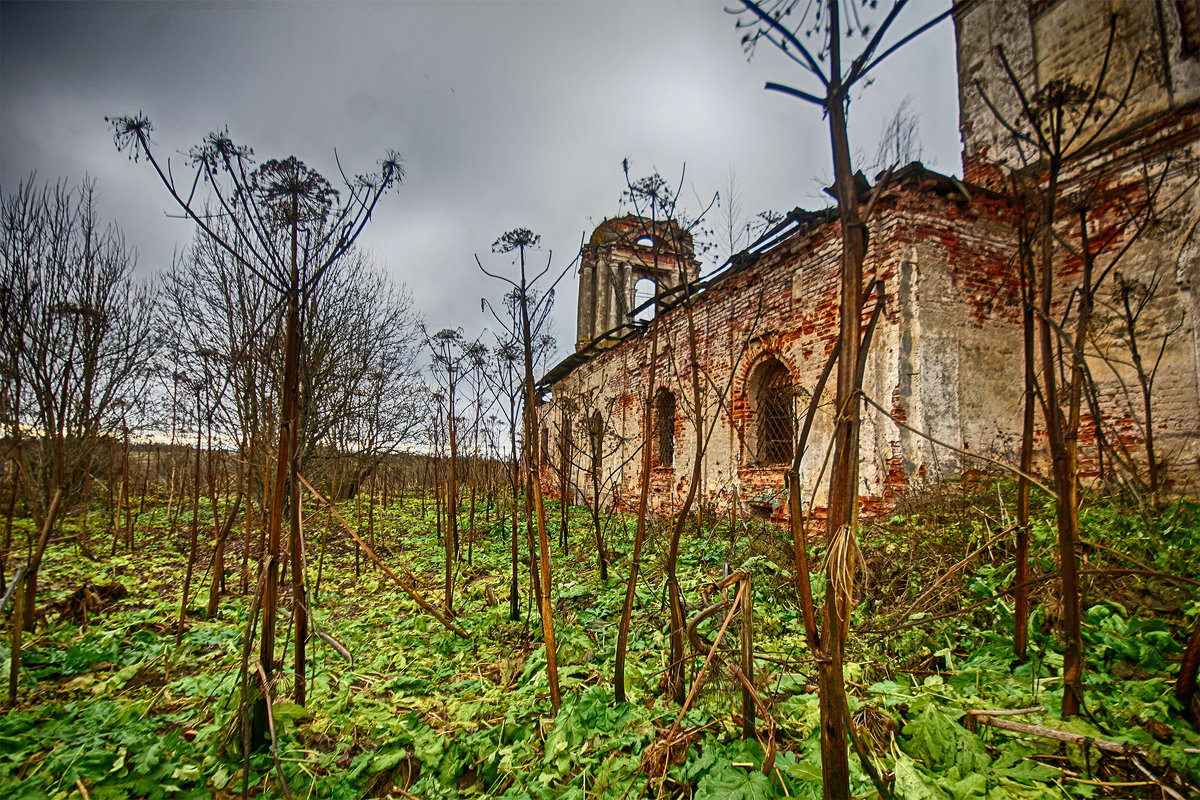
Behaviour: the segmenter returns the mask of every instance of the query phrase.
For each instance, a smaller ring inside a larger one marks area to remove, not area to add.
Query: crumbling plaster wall
[[[1065,80],[1090,89],[1104,76],[1103,92],[1095,108],[1102,113],[1091,124],[1100,126],[1129,88],[1124,107],[1094,147],[1103,148],[1109,140],[1125,137],[1161,118],[1195,106],[1200,98],[1200,58],[1186,53],[1177,4],[1171,0],[956,0],[954,12],[958,57],[960,116],[965,179],[1005,191],[1002,166],[1012,169],[1026,166],[1031,156],[1020,154],[1001,119],[1012,123],[1020,119],[1021,101],[1000,59],[1001,51],[1028,98],[1052,80]],[[1111,19],[1116,19],[1116,36],[1107,67],[1103,66]],[[1093,133],[1086,128],[1081,143]]]
[[[998,217],[1003,205],[989,198],[942,192],[910,182],[883,196],[872,228],[866,270],[883,281],[885,298],[864,377],[864,391],[896,417],[960,449],[1003,455],[1011,450],[1019,396],[1019,329],[1013,329],[1015,288],[1007,260],[1011,236]],[[779,358],[791,373],[800,418],[837,337],[840,239],[837,221],[831,219],[788,238],[752,266],[733,273],[695,299],[693,313],[702,378],[702,432],[712,431],[703,459],[699,501],[719,511],[736,495],[743,510],[780,519],[786,512],[783,465],[760,465],[755,457],[751,376],[765,358]],[[638,494],[643,416],[651,336],[645,332],[582,364],[553,388],[553,400],[542,407],[542,424],[555,442],[561,434],[564,409],[572,408],[572,435],[582,437],[582,417],[600,409],[606,422],[606,452],[601,474],[616,490],[602,493],[602,503],[632,507]],[[862,490],[868,512],[882,507],[914,480],[935,479],[962,469],[960,457],[897,425],[873,408],[865,409],[862,436]],[[677,307],[660,316],[657,385],[674,392],[677,408],[673,465],[655,464],[651,476],[651,505],[663,511],[679,506],[686,495],[696,448],[686,309]],[[833,385],[824,394],[800,471],[806,498],[823,507],[833,412]],[[586,457],[568,466],[574,496],[592,496]],[[549,493],[557,494],[561,476],[555,461],[542,473]],[[865,310],[864,323],[876,305],[873,297]]]
[[[1093,87],[1101,74],[1110,21],[1116,18],[1117,30],[1099,104],[1103,121],[1129,85],[1128,100],[1096,140],[1072,153],[1060,192],[1062,213],[1056,225],[1059,242],[1069,242],[1075,253],[1062,246],[1055,255],[1055,316],[1073,331],[1078,302],[1072,292],[1081,282],[1079,207],[1086,208],[1094,273],[1103,278],[1096,291],[1097,305],[1086,352],[1105,434],[1119,458],[1131,459],[1140,478],[1146,479],[1144,444],[1147,432],[1138,379],[1120,323],[1120,286],[1155,287],[1134,337],[1148,367],[1162,354],[1154,383],[1153,406],[1156,453],[1176,491],[1195,491],[1200,471],[1200,197],[1195,180],[1200,171],[1200,54],[1187,52],[1177,3],[1162,0],[962,0],[956,4],[964,167],[966,178],[1007,192],[1011,168],[1036,181],[1039,167],[1030,150],[1023,156],[983,96],[1009,122],[1020,120],[1020,102],[997,57],[1001,47],[1027,94],[1055,79]],[[1081,432],[1082,475],[1095,475],[1103,461],[1112,467],[1112,453],[1105,457],[1088,407]],[[1078,140],[1085,143],[1095,130],[1086,128]]]
[[[904,195],[897,204],[892,239],[898,254],[894,300],[900,320],[898,350],[892,358],[897,372],[891,414],[931,437],[962,451],[1006,460],[1015,452],[1019,433],[1021,386],[1020,287],[1011,257],[1012,232],[1005,223],[1007,208],[1003,200],[980,193],[967,203],[960,194],[931,198]],[[908,480],[941,477],[964,468],[981,469],[985,464],[933,443],[912,430],[900,429],[897,435],[899,464],[893,463],[892,471],[901,470]]]
[[[1194,491],[1200,470],[1200,197],[1195,182],[1200,156],[1200,59],[1184,52],[1176,4],[1167,0],[957,0],[956,5],[965,188],[951,192],[934,176],[890,188],[873,221],[866,270],[884,281],[887,308],[874,335],[863,391],[905,424],[957,449],[1015,462],[1022,397],[1020,310],[1014,207],[998,195],[1010,191],[1009,169],[1037,181],[1038,164],[1018,152],[979,88],[1006,119],[1015,120],[1020,103],[999,63],[998,47],[1027,89],[1054,79],[1094,82],[1113,14],[1120,26],[1105,85],[1110,95],[1122,95],[1135,59],[1140,64],[1126,106],[1102,136],[1073,157],[1063,181],[1064,212],[1056,226],[1062,248],[1056,253],[1053,316],[1072,331],[1082,267],[1078,207],[1087,208],[1090,251],[1097,275],[1104,274],[1086,351],[1105,437],[1144,474],[1145,419],[1127,337],[1120,331],[1118,279],[1156,288],[1139,323],[1136,341],[1149,366],[1162,354],[1152,394],[1157,451],[1178,491]],[[764,358],[779,358],[792,374],[800,416],[837,336],[839,237],[833,218],[802,230],[695,299],[698,361],[704,366],[702,418],[712,433],[701,470],[700,502],[723,508],[736,494],[745,509],[780,518],[785,508],[783,467],[757,464],[750,378]],[[614,479],[603,501],[628,507],[636,503],[650,338],[642,332],[584,363],[553,387],[554,401],[542,407],[542,425],[559,434],[566,400],[603,413],[606,434],[603,474]],[[867,408],[863,416],[861,487],[866,512],[879,509],[914,482],[935,479],[976,463]],[[677,307],[661,315],[657,383],[676,395],[674,462],[653,465],[650,504],[665,511],[683,501],[695,451],[686,314]],[[805,494],[822,507],[833,410],[829,386],[800,468]],[[1094,475],[1104,457],[1090,405],[1085,407],[1080,442],[1082,476]],[[590,494],[586,457],[568,468],[575,496]],[[543,472],[549,492],[557,493],[556,472]],[[587,429],[574,421],[576,439]]]

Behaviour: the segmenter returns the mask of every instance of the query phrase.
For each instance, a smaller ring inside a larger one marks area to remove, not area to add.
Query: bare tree
[[[630,443],[620,432],[604,421],[614,415],[615,398],[603,399],[594,392],[580,392],[554,398],[561,409],[561,417],[558,422],[558,452],[562,503],[565,507],[572,496],[577,494],[582,497],[592,519],[594,543],[597,551],[597,565],[602,583],[607,583],[609,563],[606,530],[611,523],[616,509],[616,491],[626,466],[640,454],[640,439],[630,456],[621,458]],[[587,485],[581,486],[572,478],[580,474]]]
[[[1162,484],[1162,464],[1156,446],[1153,406],[1154,384],[1170,339],[1183,327],[1183,316],[1165,325],[1148,323],[1147,318],[1155,300],[1159,297],[1162,277],[1157,264],[1146,280],[1117,273],[1108,297],[1099,301],[1107,312],[1107,321],[1114,341],[1125,353],[1117,354],[1117,347],[1105,348],[1105,362],[1110,366],[1126,397],[1131,416],[1140,425],[1145,452],[1146,479],[1152,503],[1159,503]],[[1131,367],[1135,375],[1137,400],[1133,399],[1116,365]],[[1097,337],[1091,337],[1095,347]]]
[[[302,435],[298,456],[299,468],[307,474],[311,457],[329,457],[331,448],[344,445],[356,452],[354,475],[346,482],[355,488],[383,457],[409,440],[416,426],[423,387],[417,368],[419,332],[410,294],[390,282],[360,250],[352,250],[334,262],[308,296],[303,312],[305,336],[301,361],[299,409]],[[212,411],[221,436],[247,447],[251,441],[262,441],[269,423],[259,411],[278,400],[282,364],[277,356],[281,320],[272,310],[271,289],[248,272],[206,233],[198,231],[191,246],[166,275],[163,327],[184,340],[171,365],[193,373],[201,366],[200,352],[213,349],[226,375]],[[231,222],[216,217],[211,223],[224,239],[237,241]],[[364,429],[351,435],[344,430],[348,421]]]
[[[863,263],[866,251],[866,227],[860,211],[861,199],[849,147],[846,113],[852,88],[864,80],[887,56],[949,15],[949,9],[900,36],[894,26],[908,0],[893,0],[877,24],[868,23],[855,4],[847,16],[838,0],[773,0],[769,2],[742,1],[740,26],[749,29],[742,40],[751,54],[758,42],[766,40],[800,67],[820,87],[814,92],[770,82],[765,87],[811,103],[820,108],[828,121],[842,244],[834,449],[827,511],[827,536],[831,551],[850,553],[857,551],[859,444],[862,368]],[[850,726],[844,689],[842,654],[851,602],[852,575],[832,573],[828,576],[823,626],[819,636],[812,624],[805,624],[810,646],[817,655],[821,712],[823,791],[825,798],[849,797],[847,738]],[[844,59],[843,41],[857,33],[867,42],[853,59]],[[795,563],[807,565],[807,556],[797,551]],[[863,759],[863,768],[874,775],[874,765]],[[848,568],[856,562],[849,557],[839,562]],[[817,50],[805,43],[806,38],[820,46]],[[793,491],[799,484],[788,475]]]
[[[697,336],[692,300],[696,289],[686,260],[677,258],[679,302],[683,307],[686,320],[686,361],[674,374],[681,379],[686,376],[689,386],[680,388],[680,395],[689,396],[695,444],[687,492],[682,506],[677,510],[669,542],[666,566],[670,616],[669,641],[668,690],[677,703],[683,704],[685,693],[685,618],[677,571],[680,542],[698,492],[706,444],[702,378],[697,349]],[[649,258],[656,262],[667,253],[677,254],[692,249],[685,246],[686,241],[694,241],[705,214],[715,205],[716,198],[693,219],[682,219],[677,195],[657,172],[636,181],[630,179],[628,160],[623,164],[627,183],[624,199],[632,205],[639,216],[647,217],[655,234]],[[672,222],[660,226],[659,220]],[[642,446],[650,447],[648,439]],[[684,171],[679,179],[682,185]]]
[[[470,497],[469,495],[467,561],[468,567],[473,566],[473,548],[476,531],[477,497],[481,479],[480,470],[480,441],[486,414],[498,398],[488,396],[484,389],[488,382],[486,374],[491,368],[487,346],[478,339],[467,346],[465,354],[469,366],[464,375],[467,386],[471,393],[472,404],[474,408],[474,418],[471,427],[471,457],[469,469]],[[483,476],[486,484],[487,474]],[[488,508],[485,504],[485,514]]]
[[[517,497],[520,493],[520,462],[517,443],[517,429],[519,422],[521,387],[519,376],[520,351],[514,342],[500,340],[492,351],[499,366],[493,376],[492,389],[496,393],[509,433],[509,454],[507,474],[509,485],[509,502],[511,569],[509,607],[509,620],[519,621],[519,577]]]
[[[269,288],[249,275],[206,235],[198,232],[192,243],[164,276],[159,328],[172,346],[156,372],[170,383],[172,393],[181,377],[203,383],[207,407],[197,424],[207,426],[211,436],[214,429],[218,440],[236,446],[239,459],[237,499],[227,508],[224,524],[220,521],[215,491],[210,487],[214,521],[214,547],[208,605],[208,616],[216,614],[223,582],[225,546],[244,499],[248,530],[255,473],[250,466],[258,461],[260,444],[270,437],[261,412],[278,401],[272,388],[278,364],[268,338],[274,330],[270,313]],[[212,221],[227,236],[232,235],[232,225],[225,220]],[[242,558],[248,558],[249,540]]]
[[[496,343],[492,349],[498,369],[483,373],[498,401],[509,435],[509,459],[507,472],[510,495],[511,551],[510,620],[519,620],[519,584],[517,499],[521,494],[521,464],[523,449],[518,443],[518,429],[524,421],[524,401],[522,324],[520,290],[512,289],[505,294],[499,309],[486,299],[481,300],[482,308],[489,310],[499,325],[500,332],[494,334]],[[526,305],[538,311],[530,319],[531,350],[535,365],[542,365],[552,355],[555,345],[553,338],[546,329],[554,298],[551,290],[546,297],[531,287],[527,287],[528,300]],[[531,566],[537,559],[529,522],[527,528],[530,547]],[[535,575],[532,580],[535,598],[541,589]]]
[[[540,296],[534,294],[537,282],[549,273],[551,261],[531,279],[527,278],[526,261],[528,252],[538,245],[541,238],[525,228],[518,228],[501,235],[493,245],[493,253],[517,253],[520,280],[516,281],[489,272],[479,263],[480,269],[488,276],[504,281],[514,288],[512,293],[519,316],[519,339],[524,365],[523,456],[526,472],[526,508],[529,508],[532,494],[532,511],[536,520],[540,585],[540,608],[552,706],[556,714],[561,702],[557,671],[557,661],[551,599],[551,560],[540,479],[541,460],[536,437],[537,428],[534,417],[537,399],[534,378],[534,334],[553,301],[553,286]],[[558,279],[571,267],[570,263]]]
[[[1079,527],[1079,438],[1085,398],[1091,396],[1092,381],[1083,351],[1091,335],[1097,290],[1147,228],[1161,181],[1146,188],[1138,208],[1099,241],[1089,231],[1091,218],[1100,201],[1096,187],[1108,182],[1104,176],[1089,178],[1081,163],[1094,144],[1113,131],[1133,92],[1142,54],[1134,56],[1124,77],[1115,75],[1114,50],[1120,19],[1109,17],[1108,36],[1095,72],[1086,80],[1054,78],[1037,85],[1035,76],[1019,74],[1000,45],[994,53],[1003,79],[990,86],[977,79],[973,87],[1010,139],[1016,162],[1009,166],[1017,214],[1027,213],[1033,220],[1021,242],[1027,267],[1026,316],[1033,315],[1040,381],[1027,389],[1027,397],[1035,392],[1042,411],[1054,483],[1061,583],[1064,652],[1062,716],[1078,714],[1083,697],[1083,649],[1078,555]],[[1063,286],[1062,254],[1068,253],[1082,264],[1076,285]],[[1028,458],[1031,421],[1027,404],[1023,442],[1023,472]],[[1026,324],[1026,383],[1033,370],[1030,325]],[[1094,423],[1100,425],[1100,410],[1093,408]]]
[[[41,532],[25,570],[24,627],[33,626],[38,570],[57,512],[81,490],[101,438],[121,432],[125,401],[143,393],[157,341],[152,328],[153,295],[149,287],[133,282],[134,254],[117,228],[103,225],[97,216],[95,185],[90,180],[75,188],[65,183],[38,186],[32,178],[4,196],[0,210],[0,282],[4,315],[2,347],[5,373],[13,379],[6,408],[11,417],[4,421],[13,430],[37,431],[37,435],[22,437],[14,453],[30,509]]]
[[[344,199],[325,178],[294,157],[255,164],[252,149],[233,142],[227,131],[216,131],[187,153],[191,176],[179,184],[168,161],[161,161],[151,140],[152,125],[144,115],[112,118],[115,145],[135,160],[146,159],[172,198],[191,220],[239,265],[272,289],[284,316],[284,368],[280,399],[281,410],[275,474],[268,523],[268,540],[264,563],[260,660],[268,689],[274,668],[281,534],[285,507],[290,510],[296,702],[303,705],[306,696],[305,649],[308,633],[298,479],[301,355],[304,345],[301,315],[329,268],[350,251],[384,193],[402,179],[403,171],[397,154],[388,152],[375,175],[343,176]],[[253,740],[260,743],[266,740],[269,697],[262,697],[255,707]],[[232,236],[225,237],[213,226],[211,209],[232,225]]]
[[[648,517],[648,505],[650,478],[652,463],[652,444],[654,432],[654,405],[659,347],[660,318],[656,315],[649,323],[650,349],[642,416],[641,465],[633,551],[630,557],[629,575],[618,630],[618,637],[614,669],[614,694],[617,702],[625,702],[625,665],[632,611],[639,575]]]
[[[458,448],[461,434],[457,404],[457,395],[464,383],[481,362],[477,355],[479,343],[466,341],[460,329],[444,329],[434,333],[424,332],[424,338],[432,359],[431,370],[435,383],[440,386],[446,400],[445,437],[448,447],[448,465],[446,485],[447,527],[444,538],[445,564],[445,603],[448,614],[453,615],[453,584],[454,562],[459,559],[460,547],[458,524],[460,481]]]
[[[305,340],[300,379],[301,430],[305,432],[299,455],[302,465],[307,456],[321,450],[331,428],[348,419],[368,422],[367,439],[354,443],[358,457],[354,486],[361,483],[382,458],[413,439],[420,417],[417,411],[425,403],[425,390],[419,367],[422,340],[418,314],[407,289],[397,286],[357,248],[333,264],[310,294],[305,307]]]
[[[624,670],[630,622],[648,516],[649,476],[654,463],[653,445],[656,429],[656,415],[660,322],[658,312],[669,306],[683,305],[687,335],[685,364],[674,372],[675,378],[688,378],[688,388],[680,387],[681,394],[690,392],[695,447],[685,500],[676,513],[669,544],[666,563],[669,612],[669,637],[668,690],[678,703],[684,702],[684,617],[682,597],[676,574],[680,542],[699,489],[699,481],[706,444],[701,371],[697,354],[697,336],[691,301],[697,289],[692,271],[695,235],[708,233],[701,228],[704,218],[717,202],[716,195],[695,218],[686,218],[678,204],[678,195],[657,172],[635,181],[630,175],[627,159],[622,163],[627,188],[621,198],[644,223],[628,232],[639,240],[649,239],[647,250],[634,250],[654,275],[673,267],[678,271],[670,288],[664,287],[648,302],[655,310],[649,325],[651,355],[648,369],[641,444],[641,473],[636,528],[626,595],[619,628],[614,681],[617,700],[624,701]],[[687,171],[681,171],[680,186]]]
[[[907,164],[921,159],[924,153],[919,134],[919,115],[911,109],[912,95],[907,95],[898,105],[895,112],[885,123],[880,133],[880,138],[875,155],[868,170],[868,174]]]

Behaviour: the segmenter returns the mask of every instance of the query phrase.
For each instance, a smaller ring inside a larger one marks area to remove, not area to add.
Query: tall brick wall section
[[[1096,315],[1087,347],[1088,365],[1096,384],[1096,402],[1106,430],[1121,437],[1113,445],[1118,461],[1127,457],[1145,478],[1146,420],[1127,335],[1120,329],[1121,284],[1153,288],[1134,337],[1148,368],[1161,355],[1152,393],[1156,451],[1177,491],[1196,492],[1200,469],[1200,199],[1194,178],[1200,173],[1200,57],[1188,50],[1178,4],[1161,0],[960,0],[955,4],[964,171],[968,180],[1006,191],[1009,170],[1016,170],[1026,181],[1039,179],[1034,150],[1019,151],[998,116],[1010,122],[1020,120],[1020,102],[999,60],[1003,51],[1027,95],[1057,79],[1092,88],[1104,76],[1098,116],[1077,139],[1060,194],[1062,211],[1057,226],[1058,240],[1071,244],[1056,251],[1055,318],[1073,331],[1082,271],[1079,207],[1087,209],[1090,249],[1098,277]],[[1095,475],[1104,459],[1088,407],[1081,432],[1083,475]],[[1107,67],[1103,63],[1110,21],[1116,19],[1116,36]],[[1111,120],[1095,141],[1088,141],[1111,112]],[[1129,88],[1124,108],[1114,106]]]
[[[874,336],[864,380],[864,392],[915,432],[868,406],[863,415],[860,488],[865,514],[884,510],[907,488],[987,464],[930,441],[930,437],[958,450],[1016,463],[1022,398],[1020,303],[1012,206],[1002,197],[915,167],[882,193],[872,225],[865,271],[885,285],[884,310]],[[702,430],[709,439],[702,466],[699,502],[721,512],[735,496],[744,510],[781,521],[786,515],[783,466],[758,463],[753,378],[756,367],[771,357],[787,365],[795,386],[797,418],[803,413],[837,335],[839,227],[832,219],[797,231],[749,267],[733,272],[694,299],[693,313],[702,378]],[[1096,206],[1088,229],[1099,273],[1121,253],[1110,275],[1159,277],[1168,290],[1152,298],[1139,325],[1139,345],[1148,361],[1162,353],[1153,399],[1158,452],[1177,490],[1188,491],[1200,470],[1200,384],[1197,380],[1195,308],[1194,211],[1181,193],[1160,222],[1134,236],[1122,221],[1146,196],[1135,191]],[[540,408],[541,422],[554,446],[542,480],[551,497],[561,494],[563,419],[570,415],[574,444],[566,473],[568,492],[577,501],[594,495],[587,421],[598,411],[604,423],[600,476],[602,502],[629,508],[636,502],[650,341],[644,332],[583,363],[552,387],[552,400]],[[1125,338],[1116,325],[1117,299],[1111,290],[1098,292],[1095,324],[1086,351],[1111,452],[1101,455],[1089,405],[1085,409],[1080,441],[1083,477],[1093,476],[1104,459],[1113,471],[1112,449],[1144,471],[1144,420]],[[653,464],[650,505],[665,513],[683,502],[696,448],[686,310],[677,306],[660,317],[657,386],[675,394],[673,464]],[[801,483],[819,512],[824,502],[833,411],[831,386],[822,400],[801,468]],[[1072,328],[1081,258],[1063,253],[1054,313]],[[1166,180],[1159,193],[1187,187],[1183,173]],[[1058,233],[1067,243],[1080,235],[1067,218]],[[1163,252],[1184,256],[1165,263]]]
[[[1119,24],[1100,110],[1112,110],[1138,63],[1128,100],[1101,137],[1074,154],[1063,185],[1052,315],[1065,331],[1073,331],[1082,265],[1079,207],[1086,209],[1090,252],[1098,277],[1095,317],[1085,351],[1096,394],[1085,406],[1080,439],[1081,471],[1085,479],[1104,467],[1117,477],[1130,477],[1121,460],[1144,477],[1146,424],[1127,334],[1120,329],[1121,285],[1152,288],[1133,337],[1148,368],[1157,363],[1152,401],[1157,454],[1175,491],[1195,494],[1200,477],[1200,199],[1195,182],[1200,152],[1200,59],[1186,54],[1176,4],[1165,0],[958,0],[955,5],[965,185],[919,168],[906,169],[881,196],[872,222],[865,271],[886,287],[885,309],[872,342],[863,388],[867,395],[914,429],[963,451],[1016,461],[1022,399],[1020,304],[1014,228],[1017,210],[1005,200],[1011,169],[1037,181],[1037,159],[1020,152],[984,98],[1006,119],[1016,119],[1020,102],[999,63],[1001,49],[1026,89],[1054,80],[1095,81],[1111,17]],[[779,520],[786,514],[783,467],[758,463],[755,368],[772,357],[788,366],[801,415],[837,336],[840,238],[836,220],[816,216],[749,266],[731,272],[694,299],[693,311],[704,389],[699,416],[709,441],[702,464],[699,502],[723,510],[736,496],[744,510]],[[604,423],[600,474],[602,503],[630,507],[636,502],[650,343],[644,331],[583,363],[551,387],[552,400],[540,408],[540,422],[554,444],[542,482],[553,497],[560,493],[563,420],[570,415],[574,443],[566,472],[568,491],[575,500],[594,494],[586,417],[599,411]],[[863,415],[860,488],[866,513],[881,510],[911,486],[979,466],[979,461],[937,445],[868,406]],[[696,450],[686,314],[678,307],[661,314],[657,384],[675,394],[674,462],[652,467],[651,506],[665,512],[682,503]],[[833,409],[831,386],[823,398],[800,470],[805,496],[823,506]],[[1109,450],[1103,452],[1092,412],[1099,413]]]
[[[1146,421],[1128,333],[1122,324],[1122,286],[1131,287],[1132,309],[1144,304],[1132,339],[1148,371],[1157,363],[1152,392],[1156,458],[1167,466],[1167,476],[1176,491],[1195,493],[1200,475],[1200,303],[1200,206],[1196,178],[1200,173],[1200,114],[1195,106],[1165,115],[1091,155],[1074,169],[1063,195],[1086,210],[1089,246],[1095,273],[1103,278],[1096,288],[1096,310],[1086,352],[1105,426],[1120,434],[1119,450],[1128,449],[1143,478],[1146,459],[1142,447],[1146,437]],[[1067,310],[1071,289],[1080,285],[1082,240],[1080,216],[1070,201],[1057,226],[1058,238],[1075,249],[1060,248],[1056,255],[1059,317],[1074,328],[1074,308]],[[1087,454],[1086,474],[1099,466],[1100,453]],[[1088,419],[1083,438],[1095,446],[1095,429]]]
[[[1124,137],[1159,118],[1196,105],[1200,98],[1200,57],[1187,53],[1177,3],[1166,0],[956,0],[954,14],[958,51],[960,116],[965,180],[1002,189],[994,183],[1004,175],[997,165],[1013,169],[1024,168],[1035,155],[1028,147],[1022,154],[1000,119],[1013,122],[1020,118],[1021,101],[1002,65],[1002,53],[1028,98],[1051,81],[1066,81],[1091,89],[1103,78],[1102,92],[1093,110],[1099,112],[1078,142],[1086,142],[1095,126],[1106,125],[1104,140],[1093,144],[1102,149],[1108,140]],[[1116,19],[1116,36],[1106,67],[1104,58],[1111,19]],[[1126,101],[1110,123],[1104,123],[1115,110],[1118,97]]]
[[[970,198],[944,178],[919,168],[881,197],[872,226],[866,270],[885,285],[885,308],[874,336],[864,381],[865,393],[908,424],[960,449],[1008,456],[1015,440],[1012,432],[1019,419],[1020,369],[1019,307],[1004,203],[979,191]],[[785,510],[783,466],[758,463],[755,444],[758,422],[751,382],[759,363],[774,357],[788,367],[795,389],[797,415],[802,413],[837,337],[840,231],[836,221],[826,221],[790,236],[750,267],[733,273],[694,299],[693,312],[703,381],[702,416],[705,436],[712,430],[703,463],[699,501],[723,509],[736,494],[745,510],[782,520]],[[541,421],[554,442],[561,438],[565,408],[572,408],[572,434],[583,430],[580,416],[601,410],[606,426],[602,475],[616,490],[602,493],[604,501],[628,507],[636,501],[640,469],[639,447],[650,350],[649,334],[643,333],[588,361],[552,387],[552,400],[541,408]],[[933,480],[961,470],[962,458],[895,424],[874,409],[865,410],[863,427],[862,488],[867,510],[882,508],[913,481]],[[683,501],[696,449],[686,311],[677,307],[661,315],[657,383],[676,394],[674,464],[653,467],[651,505],[665,512]],[[805,494],[823,506],[833,411],[832,385],[822,399],[800,472]],[[590,459],[575,458],[568,469],[570,491],[591,497]],[[557,459],[543,475],[547,491],[557,495],[561,478]],[[864,323],[876,304],[872,299],[865,310]]]

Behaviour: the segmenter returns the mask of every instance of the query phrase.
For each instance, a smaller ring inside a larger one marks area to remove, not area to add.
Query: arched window
[[[636,309],[644,303],[651,301],[657,294],[657,287],[655,281],[649,278],[641,278],[635,283],[633,306]],[[642,321],[648,321],[654,318],[656,304],[652,303],[635,315],[635,319]]]
[[[547,466],[550,460],[549,445],[549,429],[546,427],[541,427],[541,450],[540,454],[542,466]]]
[[[765,464],[780,464],[789,462],[792,456],[793,442],[793,390],[791,377],[785,365],[777,359],[771,358],[756,369],[752,383],[752,401],[755,413],[755,433],[756,455],[759,462]]]
[[[601,467],[603,454],[602,450],[604,431],[604,422],[602,414],[597,410],[591,417],[589,423],[589,435],[591,447],[592,467],[592,472],[598,472]]]
[[[656,393],[654,418],[655,438],[657,449],[657,459],[659,467],[669,467],[673,465],[674,447],[674,431],[676,404],[674,395],[669,390],[660,388]]]

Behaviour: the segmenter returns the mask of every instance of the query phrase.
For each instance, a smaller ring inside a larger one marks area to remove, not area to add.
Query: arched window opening
[[[656,394],[654,428],[655,426],[655,439],[657,447],[657,459],[659,467],[669,467],[673,465],[674,447],[674,430],[676,406],[675,397],[669,390],[659,389]]]
[[[784,364],[776,359],[771,359],[759,367],[755,383],[757,387],[754,405],[757,413],[756,422],[757,459],[764,464],[782,464],[791,460],[793,444],[793,390],[791,376]]]
[[[641,278],[636,283],[634,289],[634,295],[633,308],[637,308],[643,304],[652,300],[657,295],[657,284],[650,278]],[[650,303],[647,307],[638,312],[634,318],[640,321],[648,321],[654,318],[656,303]]]
[[[548,465],[550,460],[549,443],[549,429],[546,427],[541,428],[540,446],[540,456],[543,467],[544,466]]]
[[[636,241],[636,245],[643,247],[653,247],[655,243],[653,238],[649,236],[643,236]]]
[[[602,452],[604,429],[604,421],[600,411],[595,411],[590,419],[589,426],[589,435],[591,447],[592,471],[598,473],[601,467],[603,453]]]

